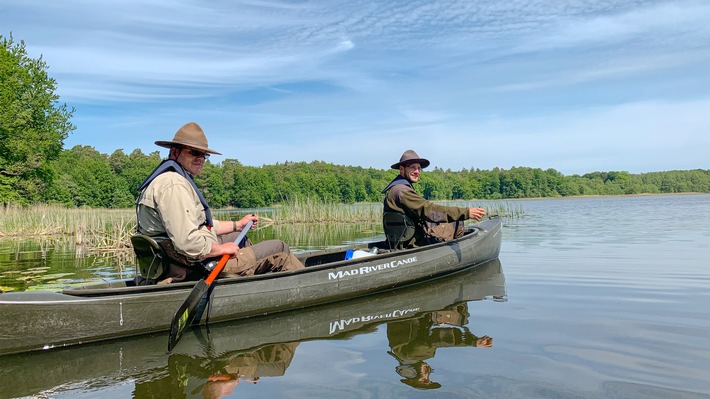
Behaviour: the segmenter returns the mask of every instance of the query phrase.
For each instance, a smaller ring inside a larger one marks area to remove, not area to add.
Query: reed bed
[[[20,207],[8,206],[0,207],[0,237],[27,237],[70,236],[74,238],[76,245],[88,253],[108,252],[131,248],[130,238],[135,230],[135,209],[110,209],[68,208],[55,205],[36,205],[31,207]],[[382,205],[378,203],[348,204],[340,204],[307,198],[303,200],[296,199],[289,203],[260,212],[262,221],[260,228],[271,226],[281,231],[280,226],[286,226],[316,224],[338,224],[338,223],[374,225],[381,223]],[[489,215],[497,214],[507,218],[516,218],[525,215],[521,205],[509,202],[493,201],[474,202],[455,201],[442,204],[464,207],[483,206]]]
[[[19,237],[28,236],[37,237],[61,235],[66,236],[73,236],[77,245],[91,247],[93,251],[109,251],[130,247],[130,237],[135,228],[135,211],[131,209],[109,209],[69,208],[53,205],[36,205],[29,207],[18,207],[10,206],[0,207],[0,237]]]
[[[302,224],[315,223],[351,223],[370,222],[381,219],[382,211],[382,205],[366,203],[362,204],[340,204],[333,202],[328,202],[317,200],[311,198],[301,199],[296,198],[289,203],[273,208],[271,218],[276,225],[283,224],[304,223]]]

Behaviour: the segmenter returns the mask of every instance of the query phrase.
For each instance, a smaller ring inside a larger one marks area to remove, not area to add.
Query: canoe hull
[[[259,348],[266,348],[278,344],[330,339],[350,339],[358,335],[373,333],[381,324],[423,317],[432,312],[451,308],[458,304],[487,299],[498,301],[506,301],[505,280],[500,262],[493,260],[482,265],[440,278],[398,289],[341,302],[328,304],[261,317],[256,317],[195,328],[187,332],[171,354],[165,350],[166,334],[158,333],[71,347],[55,351],[39,351],[3,356],[0,371],[0,384],[6,397],[21,397],[37,395],[50,389],[56,395],[61,395],[61,386],[95,386],[97,380],[112,385],[162,379],[179,358],[185,364],[199,363],[201,369],[207,369],[210,364],[220,363],[241,353],[250,353]],[[475,318],[475,307],[468,307],[471,318]],[[207,378],[202,375],[194,379]]]
[[[216,282],[202,313],[195,318],[194,324],[204,324],[274,313],[349,299],[412,284],[472,267],[498,257],[501,243],[501,221],[498,216],[475,225],[474,233],[457,240],[409,250],[395,251],[358,259],[330,261],[334,259],[344,259],[345,248],[298,255],[307,267],[302,270],[231,279],[221,279]],[[131,287],[122,281],[114,283],[114,288],[97,288],[93,286],[56,293],[44,292],[0,293],[0,355],[4,354],[58,347],[168,330],[176,310],[185,300],[195,282],[178,283],[165,286]],[[383,243],[375,243],[368,246],[383,248]]]

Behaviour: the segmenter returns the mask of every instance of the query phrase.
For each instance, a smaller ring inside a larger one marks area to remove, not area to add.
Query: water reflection
[[[342,340],[377,331],[378,326],[386,323],[388,345],[383,343],[383,352],[391,352],[396,359],[392,364],[402,381],[418,388],[412,378],[418,378],[431,370],[423,363],[433,357],[437,348],[452,347],[488,346],[493,343],[489,338],[476,336],[468,331],[468,302],[486,299],[506,301],[505,282],[500,263],[496,260],[452,276],[381,294],[290,312],[197,328],[188,331],[172,353],[166,353],[167,334],[156,334],[58,350],[12,355],[0,358],[0,384],[5,394],[11,397],[107,389],[129,383],[134,384],[133,397],[179,398],[192,397],[214,398],[229,394],[243,384],[258,383],[267,377],[285,376],[301,342],[329,339]],[[324,355],[321,360],[327,368],[328,358]]]
[[[166,373],[152,373],[158,377],[147,380],[136,382],[133,396],[137,398],[155,397],[160,398],[172,398],[203,397],[208,399],[219,398],[231,394],[240,383],[258,383],[261,377],[276,377],[283,376],[292,360],[299,342],[291,342],[268,345],[253,350],[237,351],[214,357],[207,356],[203,357],[186,354],[176,354],[169,357]]]
[[[57,291],[77,283],[106,278],[129,278],[133,276],[135,260],[132,249],[104,251],[76,244],[73,237],[59,236],[55,237],[23,238],[4,238],[0,240],[0,289],[8,291],[22,291],[32,289]]]
[[[439,311],[431,312],[409,319],[387,323],[387,338],[391,349],[388,353],[394,357],[399,363],[394,370],[402,377],[401,382],[418,389],[433,389],[440,388],[440,384],[431,380],[432,369],[427,361],[435,356],[437,348],[466,347],[473,347],[490,348],[493,344],[493,338],[486,336],[478,337],[471,333],[467,327],[469,314],[468,309],[468,303],[464,302],[449,306]]]

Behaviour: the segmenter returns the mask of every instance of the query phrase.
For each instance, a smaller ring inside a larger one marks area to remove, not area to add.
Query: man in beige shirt
[[[192,178],[200,173],[206,159],[212,154],[221,154],[209,148],[205,134],[197,123],[191,122],[181,127],[176,133],[172,141],[156,141],[157,145],[170,149],[169,157],[159,165],[139,188],[140,194],[137,200],[137,233],[157,238],[168,238],[159,241],[170,257],[171,264],[167,271],[156,279],[164,283],[186,280],[196,280],[205,276],[205,270],[201,262],[227,254],[231,256],[224,269],[223,274],[245,276],[275,271],[300,269],[304,267],[291,252],[287,244],[279,240],[268,240],[254,245],[241,248],[233,241],[250,220],[254,222],[253,229],[260,218],[255,214],[248,215],[237,221],[221,221],[213,219],[207,202]]]

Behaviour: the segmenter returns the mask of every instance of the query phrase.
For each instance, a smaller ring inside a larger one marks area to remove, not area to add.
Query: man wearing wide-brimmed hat
[[[259,274],[270,271],[291,270],[304,267],[291,252],[287,244],[279,240],[269,240],[247,247],[248,242],[239,243],[243,248],[233,242],[249,221],[258,222],[258,216],[253,214],[244,217],[237,221],[221,221],[213,219],[207,202],[192,178],[200,173],[207,158],[212,154],[222,154],[209,148],[207,139],[202,129],[197,123],[189,122],[178,130],[171,141],[155,141],[158,146],[169,148],[169,155],[139,187],[140,194],[137,200],[137,233],[155,238],[171,259],[170,266],[158,275],[143,276],[149,280],[167,283],[176,281],[201,279],[206,272],[202,262],[227,254],[231,256],[222,273],[241,275]]]
[[[399,169],[399,175],[381,192],[386,195],[384,202],[384,212],[396,212],[401,213],[409,217],[415,225],[415,232],[414,237],[402,246],[407,247],[421,246],[439,241],[446,241],[460,237],[463,233],[463,221],[467,219],[481,220],[486,214],[484,208],[467,208],[438,205],[426,200],[415,191],[413,186],[419,179],[421,171],[431,164],[427,159],[420,158],[416,152],[410,149],[404,152],[397,163],[391,165],[391,169]]]

